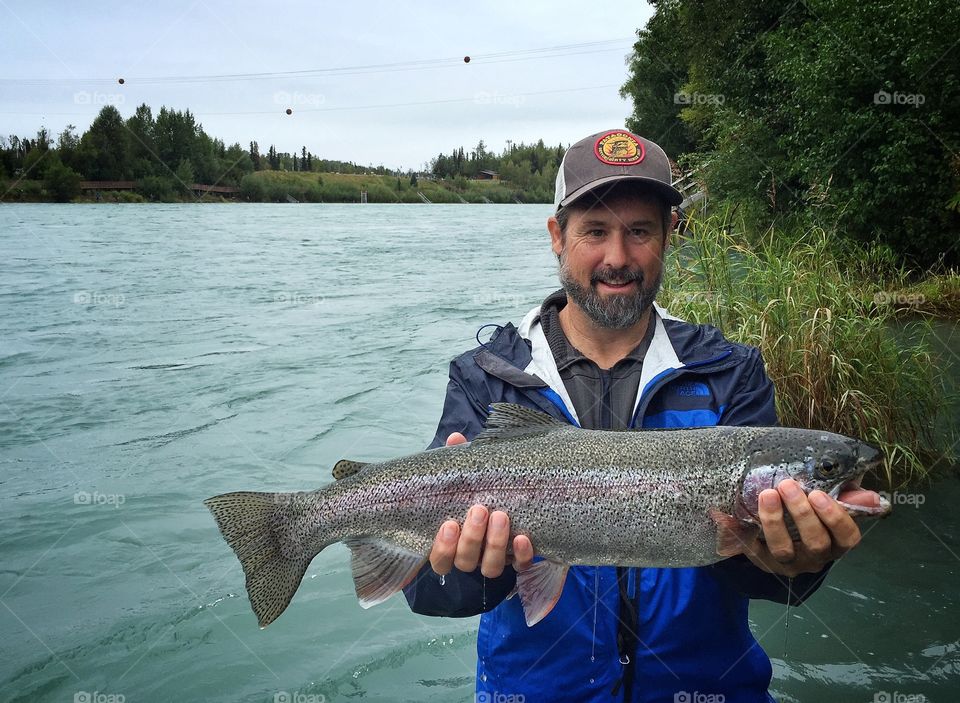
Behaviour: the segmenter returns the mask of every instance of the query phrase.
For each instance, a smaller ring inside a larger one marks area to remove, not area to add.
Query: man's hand
[[[509,558],[506,551],[510,533],[509,518],[505,512],[495,510],[491,515],[484,505],[473,505],[468,512],[462,530],[456,521],[448,520],[441,525],[430,553],[430,563],[435,573],[442,575],[449,573],[454,566],[461,571],[473,572],[479,563],[482,575],[492,579],[501,575]],[[530,566],[534,556],[531,541],[525,536],[519,535],[514,538],[512,563],[515,570],[522,571]],[[445,444],[451,446],[467,442],[462,433],[452,433]]]
[[[861,537],[859,527],[840,504],[822,491],[813,491],[807,496],[796,481],[789,479],[781,482],[776,489],[767,489],[759,494],[759,515],[766,543],[756,540],[745,548],[745,554],[754,564],[765,571],[790,577],[803,573],[816,573],[857,545]],[[872,492],[860,490],[843,495],[844,502],[878,506],[878,495]],[[800,542],[793,542],[784,523],[784,505],[797,526]]]

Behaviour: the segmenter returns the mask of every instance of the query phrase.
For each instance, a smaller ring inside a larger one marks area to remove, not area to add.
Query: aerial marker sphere
[[[469,63],[471,59],[470,60],[470,56],[465,56],[463,60],[464,60],[464,63]]]
[[[291,108],[287,108],[285,111],[287,115],[291,115],[293,111],[292,110]]]

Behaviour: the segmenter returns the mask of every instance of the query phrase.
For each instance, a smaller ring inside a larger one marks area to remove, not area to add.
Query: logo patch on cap
[[[611,165],[629,165],[636,164],[642,161],[645,155],[644,147],[632,134],[622,131],[614,131],[601,136],[597,141],[595,147],[595,155],[602,162]]]

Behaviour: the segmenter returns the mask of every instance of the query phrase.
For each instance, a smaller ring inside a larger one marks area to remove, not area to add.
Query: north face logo
[[[709,397],[711,394],[707,384],[700,382],[684,382],[686,383],[681,383],[676,386],[676,394],[680,396],[692,396]]]

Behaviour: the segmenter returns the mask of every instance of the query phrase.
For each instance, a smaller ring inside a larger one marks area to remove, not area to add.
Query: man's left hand
[[[861,537],[859,527],[839,503],[824,492],[817,490],[806,495],[796,481],[789,479],[781,482],[776,489],[767,489],[759,494],[759,515],[765,541],[755,540],[745,548],[745,554],[754,564],[765,571],[790,577],[803,573],[816,573],[857,545]],[[860,490],[843,495],[844,502],[866,505],[878,505],[878,495],[870,491]],[[797,527],[800,541],[794,543],[787,529],[784,519],[784,507],[788,511]]]

